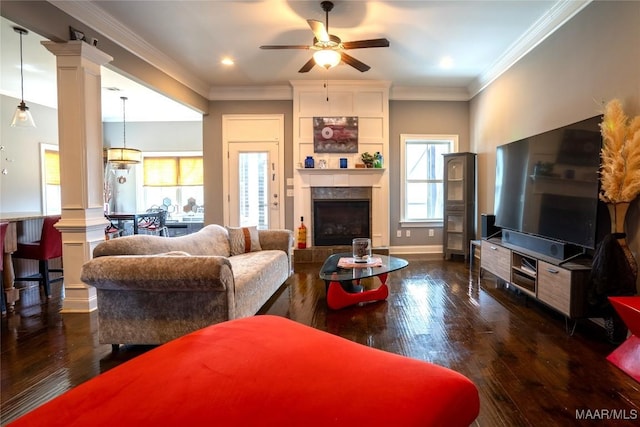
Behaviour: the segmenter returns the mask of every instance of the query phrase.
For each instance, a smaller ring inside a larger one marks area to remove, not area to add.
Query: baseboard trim
[[[395,255],[423,254],[443,254],[443,245],[415,245],[413,246],[390,246],[389,249],[390,254]]]

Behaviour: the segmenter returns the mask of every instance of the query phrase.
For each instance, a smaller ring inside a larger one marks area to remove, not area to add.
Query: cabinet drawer
[[[572,275],[571,271],[565,269],[539,260],[538,265],[538,293],[537,295],[540,300],[560,311],[567,316],[571,316],[571,291]]]
[[[511,259],[511,251],[508,249],[490,242],[483,240],[481,246],[481,268],[490,272],[496,276],[506,281],[510,281]]]

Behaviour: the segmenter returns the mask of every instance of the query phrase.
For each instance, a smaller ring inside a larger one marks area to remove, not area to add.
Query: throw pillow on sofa
[[[250,252],[262,250],[260,244],[258,231],[256,226],[251,226],[249,227],[226,227],[228,231],[229,235],[230,251],[232,256]]]

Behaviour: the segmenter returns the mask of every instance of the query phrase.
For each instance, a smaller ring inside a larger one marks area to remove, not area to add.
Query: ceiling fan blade
[[[315,61],[313,57],[308,61],[308,62],[304,64],[302,68],[297,72],[301,73],[305,73],[308,72],[314,67],[315,63]]]
[[[343,62],[355,68],[361,72],[365,72],[369,70],[370,68],[371,67],[349,55],[343,52],[341,52],[341,57]]]
[[[306,45],[264,45],[260,46],[260,49],[303,49],[307,50],[310,49],[310,46]]]
[[[390,43],[386,38],[380,38],[378,39],[363,40],[357,41],[347,42],[343,42],[342,45],[344,49],[355,49],[364,48],[385,47],[389,47]]]
[[[309,19],[311,20],[307,20],[307,21],[316,38],[319,42],[328,43],[330,39],[329,35],[326,29],[324,24],[320,21]]]

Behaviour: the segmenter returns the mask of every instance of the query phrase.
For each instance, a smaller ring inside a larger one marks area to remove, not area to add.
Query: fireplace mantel
[[[340,173],[341,174],[345,173],[350,174],[382,174],[387,168],[297,168],[298,172],[302,173],[319,174],[323,174],[332,175]]]
[[[300,173],[301,181],[301,188],[318,187],[342,187],[346,186],[363,187],[380,187],[382,179],[385,175],[386,168],[345,168],[331,169],[327,168],[323,169],[319,168],[300,168],[296,170]]]

